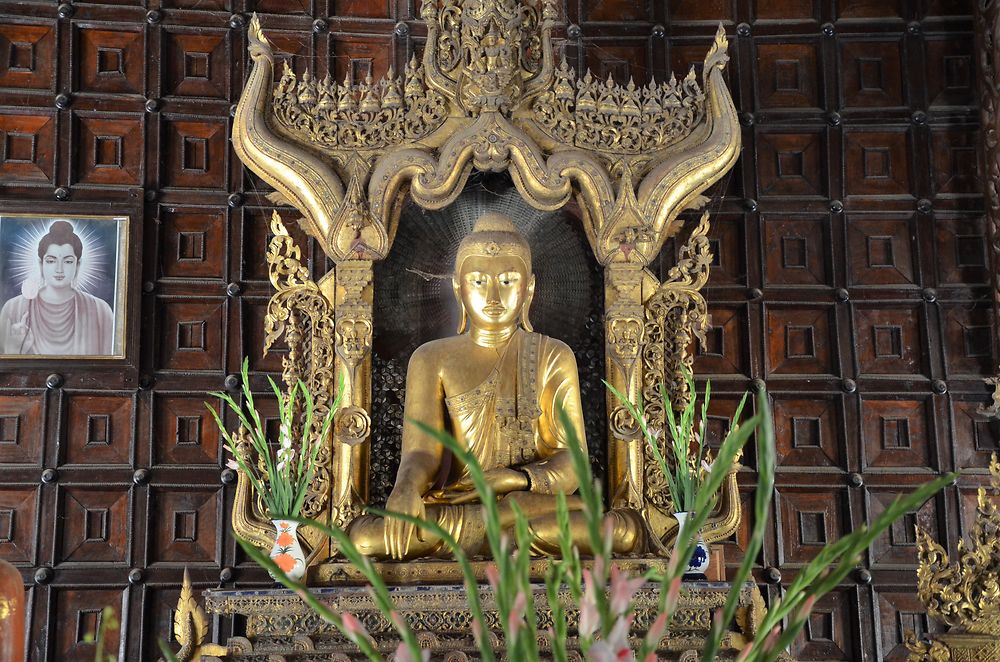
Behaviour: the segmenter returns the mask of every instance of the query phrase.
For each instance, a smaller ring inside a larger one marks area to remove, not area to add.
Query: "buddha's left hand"
[[[495,493],[499,495],[521,490],[527,490],[529,486],[529,481],[526,474],[515,469],[505,468],[496,468],[485,472],[484,477]],[[451,504],[458,504],[475,502],[479,500],[479,495],[475,490],[472,480],[468,477],[449,485],[445,492],[445,497]]]

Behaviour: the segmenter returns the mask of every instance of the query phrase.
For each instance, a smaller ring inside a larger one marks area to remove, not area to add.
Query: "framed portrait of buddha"
[[[128,216],[48,215],[0,212],[0,359],[112,360],[125,358],[126,300],[126,271],[130,225]]]

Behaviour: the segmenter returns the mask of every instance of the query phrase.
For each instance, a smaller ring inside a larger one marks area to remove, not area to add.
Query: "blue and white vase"
[[[710,559],[710,555],[708,546],[702,538],[699,531],[696,544],[683,576],[683,581],[707,581],[706,572],[709,567]],[[673,514],[679,523],[678,535],[683,527],[687,518],[694,514],[690,512],[677,512]]]

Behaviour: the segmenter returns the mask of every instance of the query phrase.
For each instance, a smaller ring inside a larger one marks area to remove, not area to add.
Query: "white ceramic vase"
[[[710,559],[710,555],[708,545],[704,542],[699,531],[695,548],[689,561],[683,577],[684,581],[706,581],[706,572],[709,567]],[[688,512],[677,512],[673,514],[677,520],[681,529],[684,526],[685,522],[694,513]]]
[[[276,532],[275,541],[270,553],[270,558],[278,567],[282,569],[289,578],[298,581],[304,577],[306,569],[305,557],[297,535],[297,529],[298,523],[290,520],[272,519]]]

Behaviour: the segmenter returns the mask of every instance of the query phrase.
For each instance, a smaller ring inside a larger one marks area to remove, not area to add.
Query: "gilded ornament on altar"
[[[188,572],[185,567],[180,595],[174,612],[173,625],[173,637],[181,646],[180,650],[173,655],[178,662],[193,662],[206,659],[210,656],[214,658],[227,655],[228,651],[226,646],[209,643],[204,643],[209,631],[208,619],[204,609],[196,601]]]
[[[376,80],[336,82],[286,70],[274,85],[274,54],[255,15],[248,32],[252,68],[235,113],[232,136],[235,150],[247,167],[276,189],[272,201],[293,205],[302,216],[299,224],[335,264],[333,271],[313,283],[287,233],[277,233],[268,256],[275,293],[266,322],[267,345],[282,336],[290,350],[283,363],[286,384],[301,377],[315,393],[331,394],[334,382],[343,380],[344,398],[307,505],[307,513],[347,528],[368,501],[371,413],[373,262],[389,255],[404,198],[433,210],[451,204],[463,190],[473,169],[509,172],[519,194],[537,210],[556,210],[575,197],[590,246],[606,272],[605,345],[608,382],[634,400],[652,383],[666,380],[671,396],[684,397],[679,367],[690,364],[689,341],[703,333],[707,317],[699,290],[707,276],[707,219],[699,226],[677,268],[663,284],[647,268],[669,237],[679,232],[681,211],[703,207],[702,193],[732,167],[740,151],[740,128],[723,76],[729,43],[721,26],[705,58],[703,72],[641,85],[600,80],[556,61],[551,32],[558,16],[554,0],[428,0],[420,5],[428,36],[422,58]],[[616,405],[607,404],[610,510],[642,514],[652,540],[668,544],[675,521],[660,517],[644,443]],[[233,522],[237,532],[264,545],[268,523],[241,481]],[[739,502],[731,502],[736,474],[729,475],[717,524],[720,538],[732,532],[739,520]]]
[[[911,651],[910,662],[960,660],[974,660],[978,662],[1000,662],[1000,512],[993,498],[1000,495],[1000,463],[993,453],[989,468],[993,497],[982,487],[978,488],[976,515],[968,540],[960,540],[957,545],[956,561],[951,562],[943,547],[931,538],[927,530],[917,527],[918,560],[917,585],[919,598],[927,610],[928,615],[951,627],[947,633],[932,635],[930,641],[918,641],[915,636],[908,637],[907,646]]]

